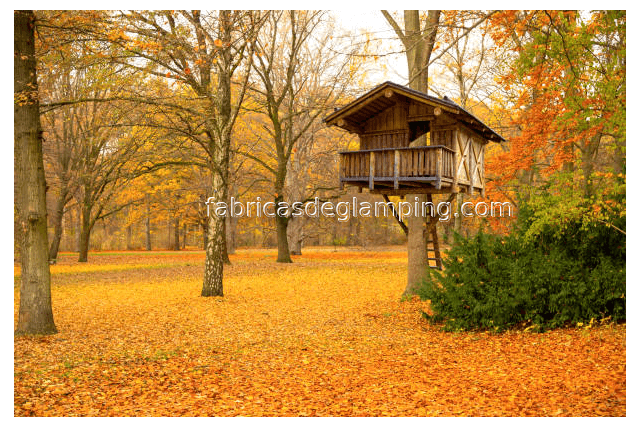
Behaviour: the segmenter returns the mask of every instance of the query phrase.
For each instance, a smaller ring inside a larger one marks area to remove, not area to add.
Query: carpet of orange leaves
[[[426,304],[417,300],[400,302],[406,279],[406,253],[388,248],[375,252],[310,249],[290,265],[275,264],[275,250],[243,250],[232,256],[233,265],[226,269],[224,298],[200,298],[203,257],[202,252],[90,254],[90,264],[78,265],[71,254],[61,257],[61,262],[52,268],[52,290],[55,321],[60,333],[54,336],[15,339],[14,415],[19,416],[132,415],[253,416],[266,415],[353,416],[498,416],[502,415],[573,416],[626,416],[626,326],[607,325],[590,328],[558,330],[539,334],[520,331],[496,335],[487,333],[445,333],[426,323],[419,314]],[[15,288],[15,319],[20,294]]]

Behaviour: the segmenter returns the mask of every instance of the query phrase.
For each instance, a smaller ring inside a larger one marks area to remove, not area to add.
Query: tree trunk
[[[224,264],[231,265],[231,262],[229,258],[228,246],[227,237],[227,220],[228,214],[227,217],[223,218],[223,232],[224,244],[222,256],[223,262]]]
[[[75,242],[74,251],[76,252],[80,252],[81,242],[81,234],[82,224],[81,220],[82,216],[81,211],[81,207],[80,203],[77,203],[76,209],[75,226]]]
[[[151,251],[152,250],[151,239],[151,220],[150,218],[151,216],[149,198],[147,194],[146,199],[146,208],[145,229],[145,233],[146,239],[145,246],[147,251]]]
[[[208,215],[208,222],[205,253],[205,269],[201,296],[205,297],[214,296],[223,296],[223,281],[224,253],[226,245],[224,230],[225,217],[212,214]],[[226,199],[225,195],[217,189],[223,190],[224,186],[217,172],[211,172],[214,174],[213,197],[212,201],[216,204],[219,202],[224,202]]]
[[[88,254],[90,238],[90,235],[92,227],[88,218],[89,215],[83,212],[82,221],[82,227],[80,233],[80,244],[78,262],[88,262]]]
[[[228,255],[235,254],[236,246],[236,228],[238,219],[235,217],[227,216],[226,220],[227,220],[225,225],[226,241],[227,253]]]
[[[181,247],[182,249],[186,249],[187,239],[187,227],[186,223],[183,223],[182,241],[182,245]]]
[[[231,89],[233,70],[232,64],[233,60],[231,51],[227,48],[232,44],[232,32],[235,25],[231,16],[231,12],[223,9],[219,14],[218,28],[222,46],[228,47],[221,49],[219,56],[216,92],[217,110],[213,106],[208,117],[205,121],[205,125],[210,135],[220,135],[217,139],[212,138],[209,142],[210,162],[210,172],[212,176],[212,202],[216,204],[220,202],[227,202],[229,194],[229,170],[231,139],[232,128],[234,120],[231,101],[232,93]],[[226,249],[225,218],[212,214],[208,216],[207,238],[205,254],[205,270],[201,296],[223,296],[223,273]],[[213,124],[214,119],[218,125]]]
[[[275,202],[276,216],[275,214],[277,244],[278,252],[277,262],[282,263],[292,263],[289,250],[289,246],[287,232],[288,224],[289,220],[287,216],[278,214],[278,206],[283,200],[282,191],[283,193],[283,185],[280,187],[276,186],[277,196],[274,201]]]
[[[331,240],[330,244],[336,246],[336,244],[338,237],[338,223],[337,221],[333,221],[333,225],[331,233]]]
[[[425,218],[415,214],[408,217],[407,221],[408,233],[407,239],[408,257],[408,267],[407,286],[403,295],[406,296],[414,295],[417,290],[424,279],[428,266],[426,247],[426,243],[427,235],[425,225]],[[406,200],[412,203],[417,199],[420,207],[427,198],[423,195],[409,195]]]
[[[457,215],[454,214],[454,229],[455,233],[461,234],[462,228],[462,220],[461,207],[464,202],[464,193],[457,193],[455,200],[455,209],[453,212],[457,213]]]
[[[614,160],[614,170],[616,174],[625,173],[626,169],[626,140],[622,140],[617,138],[615,139]]]
[[[17,204],[21,241],[20,250],[21,278],[19,312],[16,334],[52,334],[57,332],[52,314],[47,227],[46,190],[42,148],[42,136],[40,123],[35,51],[35,16],[33,11],[14,11],[14,159],[19,183]]]
[[[291,217],[289,221],[287,232],[288,232],[288,238],[290,254],[293,255],[301,255],[301,252],[303,240],[304,221],[303,217]]]
[[[176,252],[180,250],[180,230],[179,217],[176,216],[174,219],[174,243],[173,248]]]
[[[208,219],[206,223],[202,224],[203,242],[203,250],[206,250],[207,246],[208,238],[208,233],[207,229],[208,223]]]
[[[348,222],[348,227],[347,236],[345,244],[348,246],[354,246],[355,244],[355,236],[354,225],[356,221],[356,219],[355,218],[351,218]]]
[[[85,197],[82,204],[81,217],[80,244],[78,262],[88,262],[88,256],[90,237],[95,221],[92,221],[91,216],[91,202]],[[85,187],[84,194],[88,194],[89,190]]]
[[[428,65],[435,42],[440,11],[429,10],[426,27],[421,31],[420,24],[419,11],[404,11],[405,29],[405,36],[402,41],[406,49],[409,75],[409,86],[414,89],[428,94]],[[429,268],[426,250],[426,242],[427,236],[425,220],[421,215],[414,212],[407,220],[408,232],[408,265],[407,286],[403,295],[408,296],[413,295],[424,279],[428,268]],[[413,194],[406,197],[407,201],[412,202],[417,201],[420,207],[426,200],[425,195]],[[421,137],[417,145],[426,145],[426,137]]]
[[[285,216],[275,215],[277,236],[278,253],[277,262],[282,263],[293,263],[290,256],[289,247],[287,234],[288,218]]]
[[[62,223],[64,212],[64,200],[67,198],[66,191],[62,190],[61,189],[61,193],[56,201],[56,207],[55,207],[52,220],[53,220],[54,232],[49,250],[49,260],[51,264],[56,262],[58,253],[63,231]]]
[[[593,195],[592,175],[595,168],[596,156],[602,138],[602,134],[598,132],[588,141],[584,141],[582,145],[582,161],[584,184],[584,196],[587,198]]]
[[[132,250],[133,248],[133,235],[132,224],[128,224],[126,228],[126,249],[128,250]]]

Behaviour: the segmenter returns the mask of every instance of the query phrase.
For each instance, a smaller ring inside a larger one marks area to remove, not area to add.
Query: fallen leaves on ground
[[[77,264],[71,254],[62,256],[58,265],[52,267],[52,295],[55,320],[60,334],[44,337],[20,337],[15,339],[14,412],[16,416],[188,415],[193,416],[457,416],[626,416],[626,326],[608,325],[586,329],[562,329],[539,334],[519,331],[496,335],[487,333],[445,333],[424,322],[420,313],[427,305],[417,300],[400,302],[406,279],[406,252],[386,248],[376,252],[323,249],[309,249],[292,264],[276,264],[273,250],[244,250],[231,257],[233,264],[225,270],[225,296],[221,298],[200,298],[204,255],[200,252],[164,253],[109,253],[90,257],[90,264]],[[15,290],[15,319],[20,292]]]

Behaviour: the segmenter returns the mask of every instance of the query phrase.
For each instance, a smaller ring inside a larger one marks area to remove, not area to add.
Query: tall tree
[[[519,132],[511,138],[509,149],[486,165],[488,170],[501,169],[501,184],[512,182],[522,196],[529,196],[537,188],[544,186],[546,192],[560,195],[562,201],[539,211],[546,213],[538,221],[541,228],[546,222],[560,227],[573,217],[579,216],[581,221],[595,221],[610,224],[627,214],[624,206],[626,125],[626,13],[622,11],[597,11],[587,12],[565,11],[505,11],[495,16],[492,34],[498,44],[511,43],[516,53],[502,83],[516,93],[514,122]]]
[[[487,103],[491,101],[498,88],[496,81],[497,72],[501,67],[504,57],[502,50],[497,50],[491,39],[489,31],[491,21],[485,18],[488,13],[480,11],[468,11],[450,10],[443,13],[439,39],[440,43],[448,46],[436,63],[435,70],[441,70],[437,77],[450,84],[446,86],[453,93],[457,102],[464,108],[481,118],[495,128],[497,122],[486,117],[492,109],[487,108]],[[456,196],[452,211],[458,213],[445,226],[445,234],[452,240],[454,230],[459,233],[462,231],[462,216],[459,211],[466,194],[460,191]],[[466,30],[478,22],[482,22],[478,27],[479,31],[471,34]],[[439,96],[444,96],[436,89],[432,90]]]
[[[441,12],[437,10],[430,10],[424,14],[414,10],[406,10],[403,15],[404,30],[394,17],[387,11],[382,11],[382,13],[404,46],[407,59],[409,87],[425,93],[429,92],[429,66],[450,50],[460,38],[465,37],[476,27],[487,20],[494,12],[479,14],[479,18],[468,26],[464,26],[463,30],[447,45],[439,49],[439,53],[435,57],[431,57],[435,50],[438,31],[444,25],[440,21]],[[428,233],[426,227],[425,219],[417,215],[410,215],[407,222],[408,234],[408,278],[404,296],[414,294],[417,286],[421,284],[428,267],[426,245]],[[408,199],[422,203],[426,201],[425,195],[407,195]],[[415,145],[426,145],[426,135],[411,143]]]
[[[229,162],[232,131],[247,87],[256,33],[262,21],[261,13],[256,11],[219,11],[202,13],[195,11],[152,11],[123,13],[114,18],[106,39],[128,52],[128,57],[112,59],[137,70],[163,78],[187,91],[189,96],[166,98],[147,97],[144,101],[157,106],[165,115],[172,115],[181,125],[180,130],[185,140],[204,151],[204,162],[199,164],[209,171],[211,188],[210,195],[212,204],[224,203],[228,200]],[[207,241],[202,296],[223,296],[223,268],[225,256],[225,220],[224,216],[210,215],[207,228]]]
[[[404,15],[404,31],[390,13],[386,11],[381,11],[403,44],[406,52],[408,71],[409,87],[428,94],[428,69],[432,53],[435,45],[440,17],[440,10],[429,10],[425,19],[421,20],[419,10],[405,10]],[[407,222],[408,234],[408,274],[407,285],[404,294],[408,295],[413,294],[415,289],[422,281],[429,266],[426,248],[427,232],[425,219],[419,215],[410,215]],[[417,194],[415,195],[407,195],[407,199],[411,201],[417,200],[421,204],[426,201],[426,196]],[[422,136],[416,144],[420,145],[426,145],[426,138]]]
[[[47,180],[49,184],[49,190],[55,198],[51,215],[51,220],[54,230],[50,246],[49,258],[52,263],[56,261],[63,232],[63,218],[68,204],[72,201],[77,188],[77,172],[80,166],[77,162],[81,160],[78,154],[80,149],[79,127],[75,125],[76,115],[71,113],[72,107],[53,111],[49,114],[43,114],[42,118],[45,138],[43,149],[46,164]],[[72,75],[71,70],[67,69],[63,76],[52,71],[47,77],[55,76],[61,79],[59,87],[63,90],[71,88],[70,80]],[[67,100],[73,96],[64,95]],[[47,84],[46,79],[44,83],[41,87]]]
[[[269,158],[263,159],[245,152],[269,173],[273,180],[274,202],[276,207],[282,203],[305,202],[304,190],[287,195],[287,178],[293,153],[303,144],[312,142],[313,138],[306,137],[335,100],[342,96],[352,80],[357,69],[354,57],[348,55],[340,56],[335,54],[336,46],[332,46],[333,40],[330,28],[326,28],[325,13],[320,11],[293,11],[273,11],[256,42],[255,69],[258,79],[252,87],[258,95],[254,99],[259,107],[255,110],[266,115],[269,123],[267,128],[271,145],[266,151]],[[278,245],[277,262],[291,263],[287,230],[292,217],[290,211],[276,209],[275,219]]]
[[[42,146],[35,50],[35,14],[31,11],[14,11],[14,138],[15,168],[17,172],[17,208],[20,243],[21,280],[19,313],[16,334],[52,334],[57,332],[53,317],[51,301],[50,274],[48,260],[48,250],[46,192]]]

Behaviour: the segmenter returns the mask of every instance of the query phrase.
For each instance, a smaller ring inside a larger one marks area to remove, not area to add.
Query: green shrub
[[[580,224],[571,224],[565,233],[558,235],[551,229],[544,231],[533,241],[524,238],[528,217],[526,211],[521,213],[520,229],[508,237],[492,235],[480,232],[474,237],[466,239],[455,235],[455,243],[443,261],[444,271],[431,271],[417,294],[424,300],[431,300],[432,317],[425,313],[425,317],[434,323],[442,323],[446,330],[486,329],[499,331],[518,325],[528,325],[540,330],[611,316],[615,320],[625,320],[625,236],[603,225],[585,228]]]

